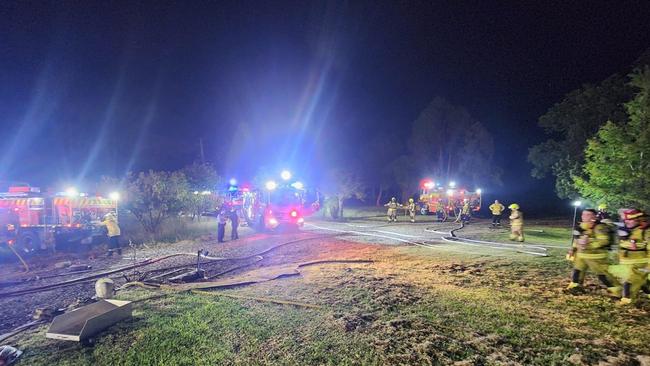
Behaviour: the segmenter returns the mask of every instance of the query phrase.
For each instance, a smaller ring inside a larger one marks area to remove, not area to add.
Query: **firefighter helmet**
[[[624,220],[636,220],[646,216],[644,212],[637,209],[628,209],[623,212],[623,216]]]
[[[394,198],[393,196],[391,199],[391,202],[395,202],[396,200],[395,196]]]
[[[508,208],[512,210],[517,210],[521,207],[516,203],[514,203],[508,206]]]
[[[414,199],[413,198],[409,198],[409,203],[414,203]]]
[[[608,208],[606,204],[604,203],[600,203],[602,204],[599,204],[597,208],[599,211],[603,211],[607,209]]]

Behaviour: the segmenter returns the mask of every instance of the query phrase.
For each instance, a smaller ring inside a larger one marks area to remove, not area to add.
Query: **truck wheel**
[[[427,207],[421,207],[421,210],[420,208],[421,215],[428,215],[429,213],[429,211]]]
[[[41,241],[39,235],[33,232],[28,231],[26,232],[21,232],[18,236],[16,244],[16,248],[21,251],[26,252],[31,252],[40,249],[41,245]]]

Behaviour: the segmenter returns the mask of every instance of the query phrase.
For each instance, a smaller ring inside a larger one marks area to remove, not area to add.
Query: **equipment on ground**
[[[130,301],[109,300],[98,300],[100,301],[82,307],[61,315],[55,317],[46,334],[46,338],[82,342],[86,342],[93,336],[105,329],[120,321],[131,318],[132,310],[132,306]]]

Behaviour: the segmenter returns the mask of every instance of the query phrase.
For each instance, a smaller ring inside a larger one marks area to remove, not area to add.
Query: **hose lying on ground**
[[[175,253],[152,259],[148,259],[135,264],[130,265],[84,277],[77,278],[57,283],[26,289],[2,293],[0,293],[0,298],[6,298],[50,290],[73,285],[90,281],[113,274],[157,263],[170,258],[189,255],[187,253]],[[203,265],[223,261],[231,261],[251,259],[268,253],[281,247],[299,242],[337,236],[337,234],[325,234],[308,238],[298,239],[276,245],[269,248],[259,253],[240,257],[212,259],[202,263]],[[178,268],[192,267],[197,264],[185,264],[164,268],[168,270]]]
[[[26,273],[30,271],[30,269],[28,265],[22,257],[15,249],[13,245],[7,245],[20,261],[25,269]]]

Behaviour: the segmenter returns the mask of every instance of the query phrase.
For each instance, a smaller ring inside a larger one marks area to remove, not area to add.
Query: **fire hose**
[[[170,258],[181,256],[189,255],[193,256],[197,254],[183,253],[174,253],[160,257],[146,260],[130,265],[98,273],[88,276],[73,279],[61,282],[32,288],[8,292],[0,293],[0,298],[7,298],[65,287],[94,280],[103,277],[160,262]],[[250,259],[266,254],[281,247],[299,242],[341,235],[339,234],[324,234],[318,236],[307,238],[298,239],[276,245],[269,248],[259,253],[245,256],[228,258],[214,258],[202,264],[213,263],[223,261],[234,261]],[[164,268],[168,270],[178,268],[191,267],[195,264],[186,264]]]

